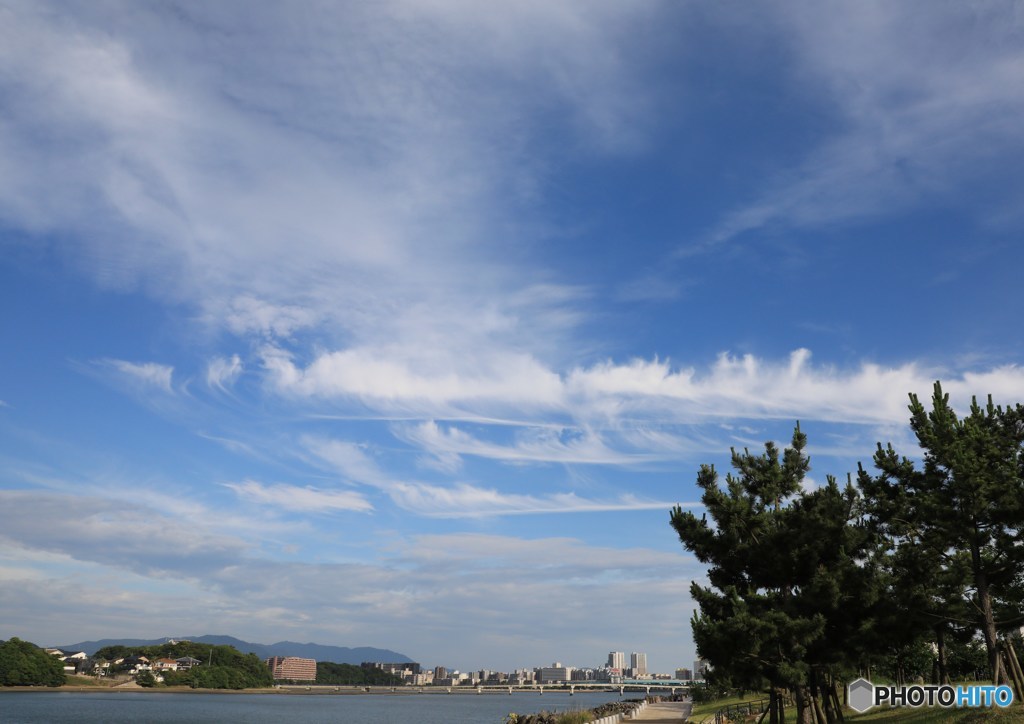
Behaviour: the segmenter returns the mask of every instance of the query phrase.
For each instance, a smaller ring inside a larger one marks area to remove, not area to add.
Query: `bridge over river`
[[[653,692],[674,695],[687,693],[692,682],[676,680],[625,680],[617,683],[590,681],[575,681],[544,684],[531,683],[517,684],[480,684],[472,688],[479,693],[508,693],[537,691],[542,695],[545,690],[563,692],[568,690],[571,696],[576,691],[618,691],[620,696],[626,693],[643,693],[648,696]]]
[[[573,694],[578,691],[597,691],[618,692],[621,697],[629,693],[641,693],[646,696],[654,693],[674,695],[687,693],[692,682],[675,680],[626,680],[616,683],[593,681],[576,681],[541,684],[534,683],[514,684],[478,684],[474,686],[371,686],[300,684],[275,684],[275,690],[284,693],[357,694],[493,694],[536,693],[543,695],[546,691]]]

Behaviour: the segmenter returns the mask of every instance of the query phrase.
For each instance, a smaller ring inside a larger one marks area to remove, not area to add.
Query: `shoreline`
[[[23,693],[27,692],[46,693],[112,693],[145,694],[159,693],[182,694],[238,694],[304,696],[372,696],[376,695],[399,696],[421,695],[496,696],[531,695],[539,698],[545,694],[570,694],[569,689],[547,689],[542,695],[538,690],[514,689],[511,694],[506,690],[486,690],[478,692],[474,687],[463,690],[454,687],[450,692],[445,688],[418,687],[412,688],[373,687],[367,692],[364,687],[323,685],[268,687],[241,689],[210,689],[183,687],[159,687],[83,685],[70,684],[57,687],[35,686],[22,686],[0,687],[0,693]],[[599,690],[589,690],[614,694],[618,689]],[[624,692],[635,695],[640,692]]]

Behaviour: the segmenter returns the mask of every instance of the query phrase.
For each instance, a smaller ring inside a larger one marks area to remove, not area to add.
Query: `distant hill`
[[[105,639],[97,641],[88,641],[56,647],[66,650],[83,651],[90,655],[107,646],[120,645],[132,647],[158,645],[173,639],[216,645],[230,645],[244,653],[254,653],[261,658],[273,656],[294,656],[338,663],[357,664],[364,662],[408,663],[413,660],[402,654],[389,650],[370,647],[358,647],[354,648],[284,641],[271,644],[250,643],[230,636],[217,635],[170,637],[152,640],[134,639]]]

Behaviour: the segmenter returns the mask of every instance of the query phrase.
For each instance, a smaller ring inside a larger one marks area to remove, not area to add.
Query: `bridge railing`
[[[762,699],[747,701],[728,705],[722,709],[715,712],[714,719],[714,724],[724,724],[735,720],[743,716],[749,716],[763,713],[768,707],[771,699],[763,698]]]
[[[730,704],[714,713],[714,724],[726,724],[745,716],[761,714],[770,706],[770,698],[760,698],[760,699]],[[780,693],[781,699],[788,707],[794,705],[792,697],[787,693]]]

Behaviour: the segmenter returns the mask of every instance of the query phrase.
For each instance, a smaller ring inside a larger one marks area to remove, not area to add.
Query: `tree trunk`
[[[1010,660],[1010,656],[1008,652],[1008,647],[1004,646],[1001,652],[1001,662],[1011,681],[1014,692],[1015,701],[1024,701],[1024,688]]]
[[[1005,645],[1005,647],[1011,666],[1023,688],[1024,686],[1024,671],[1022,669],[1014,649],[1013,642],[1008,640]],[[1024,703],[1024,697],[1020,700]]]
[[[769,712],[769,724],[782,724],[780,717],[780,702],[778,693],[776,688],[773,685],[770,689]]]
[[[941,624],[935,628],[936,634],[937,656],[938,678],[937,684],[942,685],[947,685],[951,683],[948,673],[947,659],[944,638],[945,628],[945,624]]]
[[[815,669],[812,672],[812,695],[816,708],[816,715],[820,718],[821,724],[835,724],[836,720],[831,706],[830,695],[830,691],[828,687],[828,675],[822,671]],[[820,695],[821,704],[818,703]]]
[[[813,710],[810,693],[808,687],[803,685],[795,686],[793,691],[797,709],[797,724],[815,724]]]
[[[811,701],[814,711],[816,721],[820,724],[832,724],[831,720],[827,718],[816,695],[811,697]]]
[[[834,706],[834,710],[840,723],[845,722],[843,711],[843,706],[849,703],[846,701],[848,693],[846,686],[843,686],[843,704],[840,703],[838,693],[836,689],[837,684],[834,678],[830,678],[829,686],[832,700]]]
[[[982,614],[981,628],[987,651],[990,674],[995,685],[1006,684],[1006,675],[1002,668],[999,655],[999,645],[992,606],[992,599],[986,573],[982,568],[980,549],[977,545],[972,545],[972,563],[978,599],[978,604]]]

